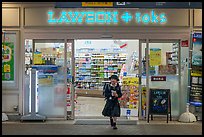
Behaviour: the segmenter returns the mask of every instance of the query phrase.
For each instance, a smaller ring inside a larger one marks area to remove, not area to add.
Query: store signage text
[[[161,13],[159,14],[152,10],[148,13],[146,13],[136,12],[133,16],[133,14],[127,11],[123,12],[119,18],[119,12],[116,10],[112,11],[67,11],[69,12],[64,11],[60,12],[60,13],[59,17],[53,17],[56,16],[54,11],[48,11],[48,20],[47,20],[49,24],[64,24],[62,23],[69,24],[110,24],[114,24],[116,25],[120,23],[120,20],[125,23],[127,24],[133,21],[136,23],[141,24],[139,23],[148,24],[166,24],[167,22],[167,18],[165,13]]]
[[[202,33],[194,33],[193,36],[193,38],[202,38]]]
[[[166,76],[152,76],[151,79],[151,81],[166,81]]]
[[[188,40],[183,40],[185,41],[182,41],[181,47],[188,47]]]
[[[82,2],[82,7],[113,7],[113,2]]]

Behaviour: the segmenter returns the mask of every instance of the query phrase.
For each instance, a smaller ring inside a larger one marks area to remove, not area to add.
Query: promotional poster
[[[14,44],[11,42],[3,42],[2,45],[2,81],[14,81]]]

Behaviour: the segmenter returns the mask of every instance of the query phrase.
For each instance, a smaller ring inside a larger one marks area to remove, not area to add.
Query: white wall
[[[126,47],[133,47],[135,46],[135,42],[139,42],[139,40],[99,40],[89,39],[85,39],[83,40],[75,40],[75,44],[76,46],[75,51],[76,49],[85,48],[94,48],[98,49],[105,48],[119,48],[120,45],[126,43],[127,43],[128,46]],[[118,43],[122,42],[120,43],[122,44],[115,44],[114,41],[121,41],[119,42]],[[76,54],[76,51],[75,52]]]

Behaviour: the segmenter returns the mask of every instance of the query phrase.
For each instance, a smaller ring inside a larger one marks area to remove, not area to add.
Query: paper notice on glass
[[[198,77],[192,77],[192,82],[193,84],[197,84],[198,82]]]
[[[156,66],[161,65],[161,49],[157,48],[151,48],[150,51],[150,66]]]
[[[42,53],[40,52],[35,52],[34,55],[34,64],[38,65],[36,64],[42,64]]]

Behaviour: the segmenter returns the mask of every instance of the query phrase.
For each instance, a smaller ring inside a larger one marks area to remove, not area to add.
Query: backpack
[[[103,93],[102,94],[105,98],[105,90],[108,85],[109,90],[110,88],[110,84],[109,83],[105,83],[103,87]]]
[[[103,93],[102,94],[105,98],[105,90],[108,85],[109,90],[111,90],[111,87],[109,83],[106,83],[103,87]],[[119,87],[117,85],[117,91]]]

